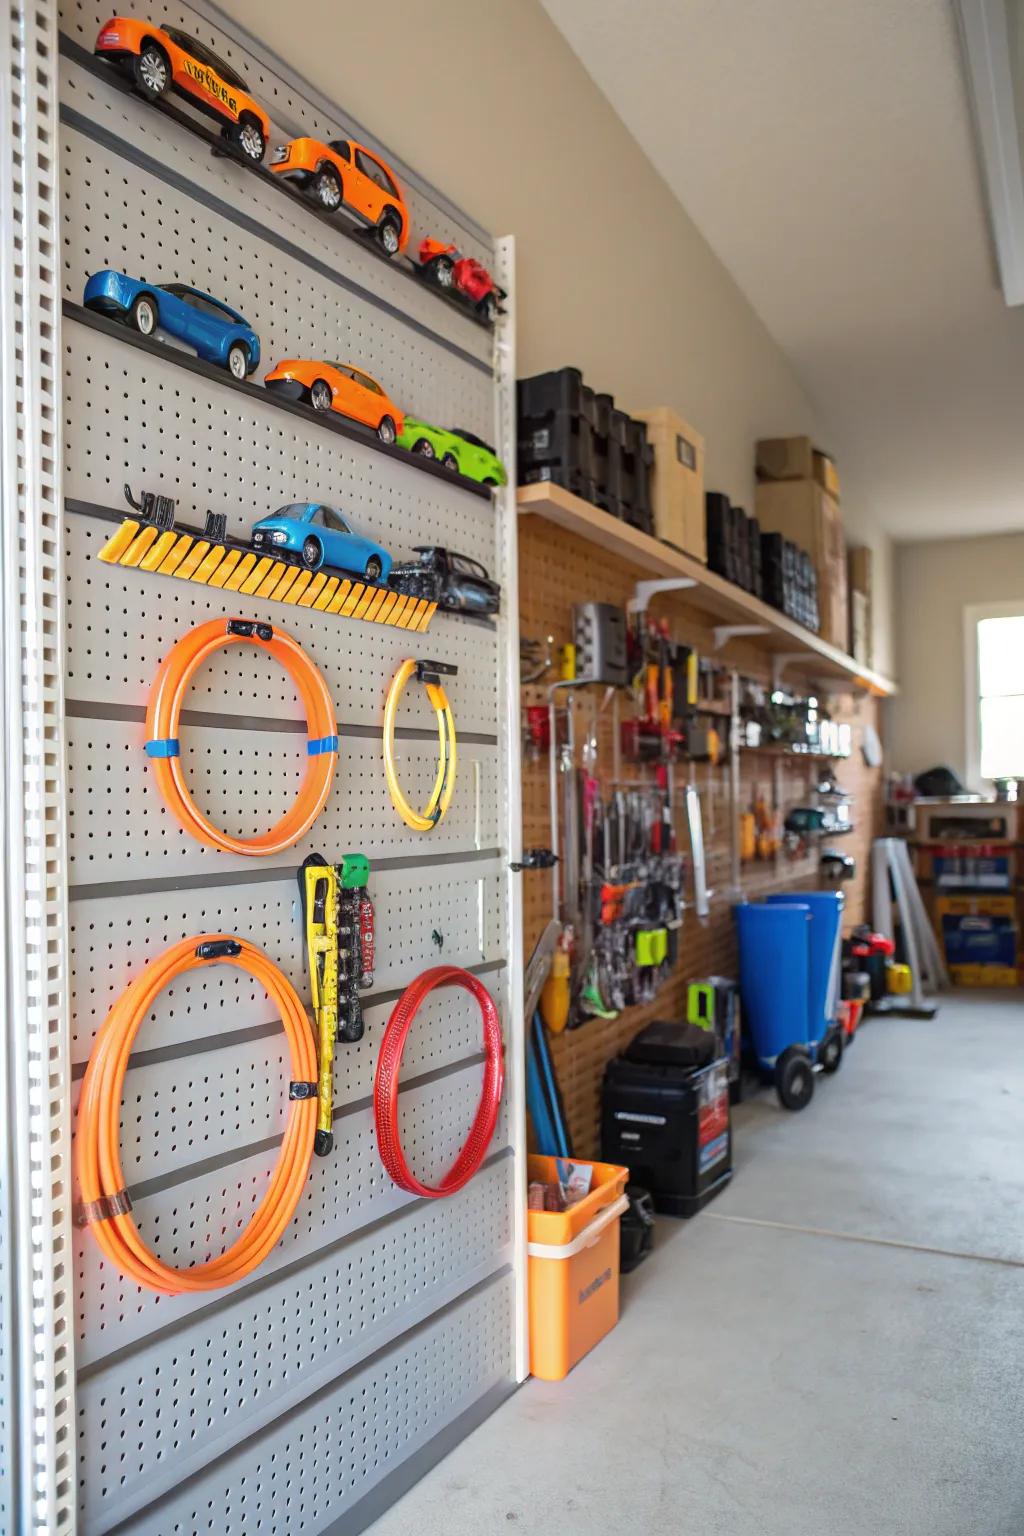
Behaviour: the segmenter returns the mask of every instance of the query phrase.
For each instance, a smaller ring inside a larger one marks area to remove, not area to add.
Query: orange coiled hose
[[[185,938],[151,961],[111,1008],[94,1042],[79,1102],[75,1157],[84,1217],[106,1257],[139,1285],[164,1294],[204,1291],[230,1285],[252,1272],[278,1242],[295,1211],[310,1167],[317,1114],[317,1063],[311,1026],[302,1004],[289,982],[258,947],[234,936],[220,934]],[[267,1189],[245,1231],[222,1255],[184,1271],[163,1264],[143,1242],[131,1214],[120,1157],[119,1126],[125,1073],[137,1031],[160,991],[173,979],[190,970],[217,963],[233,964],[257,980],[278,1007],[289,1044],[293,1089],[304,1096],[293,1099],[278,1159]],[[204,958],[199,947],[213,947],[214,955]]]
[[[502,1032],[497,1008],[485,986],[472,973],[453,965],[443,965],[426,970],[407,987],[391,1013],[383,1037],[375,1075],[374,1096],[375,1123],[379,1154],[387,1172],[398,1187],[426,1198],[441,1198],[454,1194],[465,1185],[481,1165],[496,1127],[504,1081],[504,1060]],[[454,1163],[436,1187],[425,1185],[410,1171],[401,1144],[398,1119],[399,1076],[403,1051],[416,1014],[428,994],[438,986],[457,985],[471,993],[480,1007],[486,1061],[480,1100],[469,1134]]]
[[[205,845],[235,854],[263,856],[276,854],[293,845],[307,832],[322,809],[329,794],[338,753],[337,728],[333,704],[321,673],[292,636],[267,624],[237,619],[217,619],[201,624],[181,637],[162,662],[150,693],[146,723],[146,749],[165,803],[186,830]],[[298,691],[307,721],[307,769],[295,804],[269,832],[248,840],[232,837],[214,826],[197,808],[186,784],[181,764],[178,730],[183,699],[196,671],[220,648],[247,642],[264,649],[287,669]]]

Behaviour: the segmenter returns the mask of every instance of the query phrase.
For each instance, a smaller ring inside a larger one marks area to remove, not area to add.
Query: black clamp
[[[232,957],[236,957],[242,953],[242,944],[236,939],[220,939],[218,940],[205,940],[196,947],[195,954],[196,958],[205,960]]]
[[[289,1100],[308,1100],[316,1098],[318,1094],[318,1084],[314,1081],[291,1081],[289,1085]]]
[[[207,510],[203,534],[203,538],[217,542],[222,542],[226,539],[227,521],[227,513],[216,513]]]
[[[273,627],[269,624],[262,622],[233,619],[227,621],[226,632],[231,635],[247,638],[255,638],[264,642],[270,642],[273,638]]]
[[[416,677],[419,682],[440,685],[442,675],[447,676],[456,676],[459,668],[455,665],[431,660],[416,660]]]
[[[528,850],[524,850],[521,861],[510,863],[509,867],[511,871],[516,873],[528,870],[550,869],[559,861],[558,856],[549,848],[536,848]]]
[[[129,485],[125,482],[124,493],[129,506],[140,515],[142,519],[162,531],[173,529],[176,503],[174,499],[143,490],[139,499],[135,499]]]

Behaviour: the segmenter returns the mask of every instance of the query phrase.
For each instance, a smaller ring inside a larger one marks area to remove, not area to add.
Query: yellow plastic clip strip
[[[98,559],[106,563],[118,564],[131,544],[140,527],[139,523],[132,519],[126,519],[104,545],[98,553]]]
[[[213,544],[199,566],[192,578],[196,583],[207,584],[228,552],[221,545]]]
[[[164,530],[146,553],[140,563],[140,568],[149,571],[158,569],[166,555],[176,542],[178,535],[172,530]]]
[[[129,567],[137,567],[150,547],[158,537],[158,530],[153,526],[148,526],[141,529],[120,563]]]
[[[176,573],[181,579],[191,579],[209,549],[209,541],[203,540],[197,540],[179,567]]]
[[[326,583],[327,579],[322,572],[317,572],[313,576],[306,589],[299,600],[298,606],[311,607],[315,605],[315,600],[321,592]]]
[[[170,575],[176,574],[178,568],[192,546],[193,538],[189,535],[181,535],[161,565],[161,574]]]
[[[224,585],[226,590],[236,591],[240,589],[242,584],[255,564],[256,558],[252,552],[246,552]]]
[[[242,552],[237,549],[228,549],[225,553],[223,558],[210,578],[209,585],[215,588],[221,588],[225,586],[229,578],[242,557]]]

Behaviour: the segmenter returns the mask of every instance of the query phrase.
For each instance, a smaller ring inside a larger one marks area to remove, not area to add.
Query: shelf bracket
[[[774,654],[772,658],[772,686],[777,689],[781,684],[782,675],[788,666],[793,662],[806,659],[806,652],[780,653]]]
[[[663,593],[678,591],[696,586],[698,582],[692,578],[675,577],[641,581],[636,583],[633,597],[627,602],[627,612],[631,615],[641,615],[645,613],[652,598]]]
[[[737,638],[754,637],[762,636],[771,633],[766,626],[754,624],[716,625],[713,630],[714,646],[715,651],[721,650],[724,645]]]

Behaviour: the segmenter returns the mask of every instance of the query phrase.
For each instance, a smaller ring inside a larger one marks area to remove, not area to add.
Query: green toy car
[[[491,447],[474,434],[465,431],[441,429],[407,415],[404,422],[404,427],[397,439],[398,446],[425,457],[437,459],[444,467],[487,485],[499,486],[506,484],[507,478],[504,466]]]

